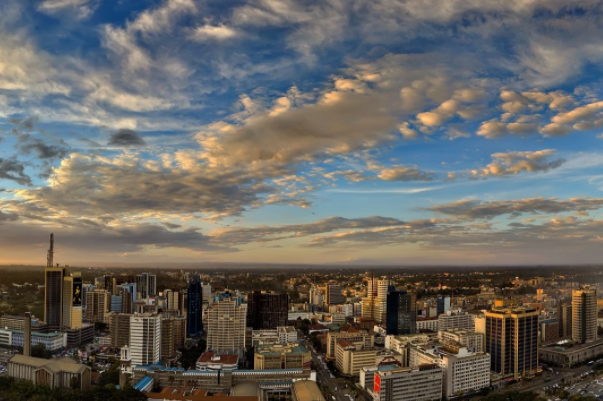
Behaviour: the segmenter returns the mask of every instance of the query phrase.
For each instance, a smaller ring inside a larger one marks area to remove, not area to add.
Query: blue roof
[[[153,378],[148,376],[145,376],[137,383],[132,387],[135,389],[141,391],[153,381]]]

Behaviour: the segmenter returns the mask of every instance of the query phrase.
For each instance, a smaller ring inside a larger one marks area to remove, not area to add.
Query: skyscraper
[[[572,337],[575,342],[586,343],[591,342],[597,339],[597,315],[598,317],[596,290],[588,288],[572,291]]]
[[[161,316],[154,314],[139,314],[130,316],[130,346],[132,362],[132,366],[139,365],[153,364],[159,362],[161,355]]]
[[[572,305],[567,303],[562,303],[560,302],[557,306],[557,317],[559,324],[559,337],[562,338],[572,336]]]
[[[109,310],[110,306],[110,301],[111,297],[110,293],[106,290],[97,290],[89,291],[87,293],[87,299],[86,320],[90,322],[105,322],[105,317]]]
[[[62,292],[62,328],[74,329],[82,327],[82,298],[83,294],[81,272],[73,272],[65,275],[64,274]]]
[[[280,326],[287,326],[289,297],[288,294],[277,294],[269,292],[255,291],[248,294],[247,319],[247,326],[251,327],[255,330],[269,329],[273,330]]]
[[[376,322],[381,323],[386,322],[387,302],[387,295],[390,288],[390,279],[375,279],[371,277],[367,279],[367,296],[362,299],[362,316],[374,318]]]
[[[130,344],[130,319],[132,315],[128,313],[111,313],[109,316],[109,326],[111,341],[111,346],[116,347],[122,347]]]
[[[187,335],[193,337],[198,336],[203,330],[203,324],[202,320],[203,310],[202,308],[203,304],[203,297],[202,286],[199,275],[194,275],[189,283],[187,313]]]
[[[416,334],[416,295],[403,290],[396,290],[392,288],[387,295],[386,306],[387,304],[386,323],[386,328],[387,334],[396,335]]]
[[[50,245],[47,256],[47,264],[45,270],[45,292],[44,315],[44,320],[51,330],[57,330],[61,329],[62,321],[62,298],[63,278],[65,273],[63,268],[53,265],[54,249],[54,235],[50,233]]]
[[[448,312],[450,309],[450,297],[446,296],[439,296],[436,301],[437,314],[438,316],[441,314]]]
[[[233,351],[239,353],[245,345],[246,318],[247,304],[239,304],[235,298],[223,298],[211,305],[208,309],[206,326],[207,334],[207,349],[211,351],[224,352],[228,353]]]
[[[156,276],[148,273],[143,273],[136,276],[137,289],[140,294],[141,298],[143,299],[157,295],[156,290]]]
[[[491,370],[505,377],[511,377],[517,379],[524,375],[530,376],[536,373],[538,366],[538,318],[539,314],[537,310],[528,308],[517,307],[512,309],[504,308],[497,308],[485,313],[486,321],[486,352],[491,355]]]

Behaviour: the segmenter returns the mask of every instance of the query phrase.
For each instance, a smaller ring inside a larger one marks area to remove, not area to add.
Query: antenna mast
[[[46,267],[53,267],[53,263],[54,249],[53,251],[54,245],[54,236],[52,232],[50,235],[50,246],[48,250],[47,259],[47,263]]]

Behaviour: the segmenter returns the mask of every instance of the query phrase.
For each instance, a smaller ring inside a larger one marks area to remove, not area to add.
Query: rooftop
[[[220,363],[230,365],[238,363],[238,355],[218,354],[214,352],[203,352],[197,362],[200,363]]]
[[[260,345],[256,346],[255,354],[259,354],[264,355],[288,353],[293,354],[304,354],[309,352],[304,345],[293,343],[283,345],[285,344],[270,344]]]

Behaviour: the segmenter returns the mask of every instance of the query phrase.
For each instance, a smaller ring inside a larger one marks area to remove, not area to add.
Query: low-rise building
[[[447,330],[440,330],[438,333],[438,339],[443,343],[458,343],[468,348],[474,352],[484,352],[484,347],[485,337],[483,333],[477,333],[473,331],[465,329],[449,329]]]
[[[254,358],[254,370],[279,369],[296,369],[294,368],[310,369],[311,365],[311,353],[303,345],[294,343],[290,344],[259,345],[255,347]]]
[[[347,330],[338,332],[329,332],[327,336],[327,347],[326,358],[333,360],[336,358],[336,342],[339,340],[344,339],[351,343],[362,347],[363,348],[370,348],[374,347],[374,335],[363,329],[348,328]]]
[[[541,362],[552,364],[564,367],[569,367],[595,358],[603,354],[603,339],[599,339],[593,342],[584,344],[577,344],[570,342],[555,344],[555,343],[539,347],[538,355]]]
[[[460,310],[450,310],[445,313],[438,316],[438,330],[446,330],[452,328],[458,328],[470,330],[475,330],[475,326],[474,315]]]
[[[291,401],[325,401],[325,399],[317,385],[316,382],[309,380],[300,380],[293,383],[291,387]]]
[[[212,370],[231,371],[238,369],[238,363],[239,359],[238,355],[224,354],[220,354],[213,352],[209,351],[201,354],[199,358],[196,363],[196,369],[202,371]]]
[[[31,345],[34,346],[39,344],[43,344],[47,350],[54,352],[67,346],[67,333],[63,332],[42,333],[36,332],[31,332]],[[9,346],[24,347],[24,331],[20,330],[0,329],[0,346],[11,347]]]
[[[403,356],[390,350],[372,348],[374,347],[365,348],[361,345],[357,345],[347,340],[337,340],[336,365],[337,369],[344,375],[359,375],[361,368],[369,366],[377,366],[382,363],[402,365]]]
[[[458,345],[448,345],[437,350],[442,361],[440,366],[444,369],[444,377],[443,384],[444,396],[448,398],[456,394],[462,394],[473,393],[482,389],[490,386],[490,355],[483,352],[471,352],[467,347]]]
[[[91,369],[86,365],[76,363],[73,359],[68,358],[52,359],[46,359],[38,358],[16,354],[11,357],[7,364],[7,368],[8,376],[18,379],[30,381],[35,385],[48,385],[51,389],[58,388],[78,388],[82,390],[86,390],[90,389],[91,375]]]
[[[416,321],[416,332],[419,333],[426,331],[430,331],[437,332],[438,330],[438,326],[439,322],[438,317],[428,317],[424,318],[417,318]]]
[[[297,342],[298,337],[297,336],[297,330],[292,326],[279,326],[281,327],[277,327],[278,339],[279,344],[284,344],[293,343]]]

